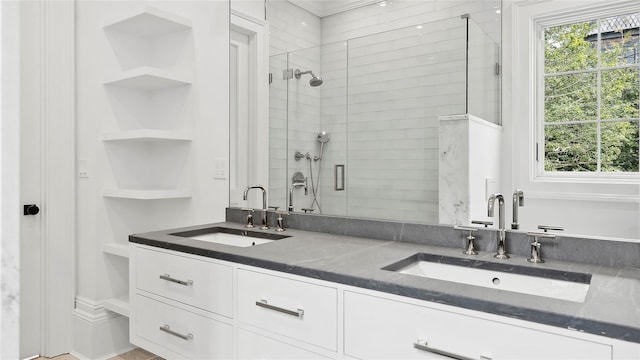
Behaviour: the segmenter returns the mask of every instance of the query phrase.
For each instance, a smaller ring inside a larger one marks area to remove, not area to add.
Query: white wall
[[[87,178],[79,179],[77,190],[78,227],[77,232],[77,297],[87,311],[109,298],[126,295],[128,291],[127,261],[102,252],[103,245],[110,243],[127,244],[129,234],[160,229],[223,221],[228,200],[228,180],[214,179],[214,158],[228,158],[228,86],[229,10],[228,1],[134,2],[77,2],[77,158],[86,160],[89,165]],[[107,20],[141,9],[145,4],[192,21],[192,29],[159,38],[151,42],[113,31],[106,31],[101,27]],[[151,93],[103,85],[105,79],[132,68],[146,65],[154,66],[193,79],[192,85]],[[106,315],[99,311],[76,315],[77,342],[74,346],[79,355],[91,358],[105,356],[109,346],[94,346],[81,342],[96,341],[97,337],[86,334],[88,321],[103,331],[126,332],[127,321],[103,325]],[[105,143],[102,139],[104,133],[134,129],[191,130],[193,141],[150,143],[141,142]],[[181,199],[141,200],[102,197],[104,188],[137,189],[185,189],[191,191],[192,197]],[[110,351],[116,351],[119,344],[114,340]]]
[[[256,19],[265,20],[265,7],[264,0],[231,0],[230,5],[231,9],[241,13],[252,17]]]

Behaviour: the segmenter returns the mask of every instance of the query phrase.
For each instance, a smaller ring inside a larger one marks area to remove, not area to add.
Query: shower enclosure
[[[498,60],[498,46],[471,19],[463,16],[427,23],[271,56],[270,61],[270,146],[269,205],[290,208],[290,194],[294,194],[293,212],[310,211],[323,214],[424,223],[438,222],[438,160],[440,151],[438,137],[439,115],[468,114],[499,124],[499,77],[496,72]],[[301,176],[307,179],[308,191],[306,196],[300,181]]]

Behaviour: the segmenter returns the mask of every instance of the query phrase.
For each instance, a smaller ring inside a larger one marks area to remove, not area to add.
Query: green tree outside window
[[[639,148],[640,88],[639,33],[640,14],[630,14],[584,22],[546,28],[544,34],[544,170],[551,172],[638,172],[640,163]]]

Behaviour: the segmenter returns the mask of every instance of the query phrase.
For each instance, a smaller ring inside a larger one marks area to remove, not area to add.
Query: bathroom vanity
[[[387,241],[288,229],[275,240],[273,230],[250,230],[264,235],[266,240],[254,246],[246,242],[239,246],[229,245],[231,235],[253,238],[241,224],[228,222],[130,236],[130,342],[165,358],[222,359],[328,359],[412,358],[505,359],[640,359],[640,312],[636,306],[640,295],[640,268],[615,268],[550,260],[544,264],[528,264],[522,256],[514,256],[508,260],[495,260],[489,251],[470,258],[459,249],[395,241]],[[573,283],[578,276],[588,289],[585,296],[569,300],[555,298],[553,291],[534,295],[499,288],[502,275],[493,275],[495,289],[398,271],[417,254],[425,254],[424,261],[462,267],[486,266],[488,270],[518,268],[520,272],[546,271]],[[222,229],[230,235],[203,237],[212,228]]]

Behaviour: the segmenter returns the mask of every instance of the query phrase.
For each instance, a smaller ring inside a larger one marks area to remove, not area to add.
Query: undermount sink
[[[436,255],[424,253],[419,253],[390,265],[382,269],[400,273],[451,282],[519,293],[577,302],[584,302],[588,291],[591,279],[591,274],[562,271],[550,269],[515,265],[508,263],[500,263]]]
[[[207,228],[175,233],[169,235],[184,237],[197,240],[215,243],[240,247],[249,247],[267,243],[289,237],[285,235],[265,233],[261,232],[238,229],[222,227],[213,227]]]

